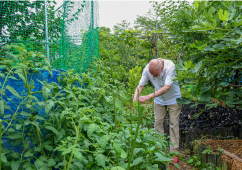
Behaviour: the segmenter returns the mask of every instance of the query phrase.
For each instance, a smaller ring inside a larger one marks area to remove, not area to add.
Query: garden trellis
[[[40,52],[47,56],[53,68],[66,70],[73,69],[77,72],[83,72],[90,64],[94,59],[99,57],[98,38],[98,1],[63,1],[60,6],[60,2],[56,3],[55,1],[0,1],[0,46],[8,44],[23,44],[27,50]]]

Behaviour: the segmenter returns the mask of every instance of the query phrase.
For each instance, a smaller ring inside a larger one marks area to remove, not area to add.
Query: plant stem
[[[132,109],[132,101],[133,103],[132,98],[131,96],[130,109],[130,120],[131,128],[130,132],[132,133],[132,112],[133,114]]]
[[[2,136],[11,124],[14,118],[18,112],[19,109],[22,104],[28,97],[27,95],[24,100],[20,103],[15,112],[13,116],[12,117],[11,121],[9,122],[7,127],[6,127],[2,133]]]
[[[28,83],[27,74],[25,68],[22,68],[24,73],[25,78],[26,80],[25,81],[27,82],[24,82],[27,89],[29,95],[31,95],[31,93]]]
[[[64,157],[64,170],[66,170],[66,165],[65,154]]]
[[[141,122],[142,118],[141,120],[142,116],[143,110],[139,110],[139,89],[138,91],[138,116],[139,114],[138,118],[138,122],[136,128],[135,136],[132,142],[131,154],[130,155],[128,165],[127,170],[129,170],[131,161],[132,159],[134,149],[136,141],[136,140],[138,133]]]
[[[130,124],[131,126],[130,133],[132,136],[132,115],[133,117],[132,112],[133,114],[132,109],[132,105],[133,101],[131,96],[130,107]],[[132,139],[130,143],[130,144],[132,148]],[[127,152],[129,152],[128,150]]]
[[[36,129],[36,130],[38,138],[40,145],[42,151],[44,156],[47,158],[43,148],[42,149],[42,144],[40,135],[37,128]]]
[[[75,146],[77,144],[77,140],[79,136],[79,134],[80,122],[78,126],[76,129],[76,138],[74,144]],[[68,165],[67,170],[71,169],[70,168],[71,160],[72,162],[73,153],[71,153],[71,156],[70,156]],[[75,125],[74,121],[73,122]]]
[[[1,160],[1,155],[2,141],[2,134],[1,136],[2,130],[2,120],[0,118],[0,136],[1,134],[0,143],[0,170],[1,170],[1,162],[2,158]]]
[[[117,127],[116,120],[116,113],[115,100],[115,96],[113,91],[113,99],[114,111],[114,115],[115,129],[116,133],[117,132],[117,128],[116,125]]]

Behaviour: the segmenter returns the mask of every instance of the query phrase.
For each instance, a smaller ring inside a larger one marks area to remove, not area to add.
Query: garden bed
[[[213,168],[218,167],[219,167],[223,170],[241,170],[242,168],[242,140],[219,140],[209,139],[202,142],[195,142],[193,150],[195,154],[199,156],[203,164],[210,163],[212,163],[211,164]]]

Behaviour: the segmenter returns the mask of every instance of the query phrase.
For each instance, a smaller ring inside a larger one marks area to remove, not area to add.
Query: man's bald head
[[[149,64],[149,69],[150,71],[153,70],[159,69],[157,70],[161,69],[162,64],[160,60],[156,59],[152,59]]]
[[[149,64],[149,70],[151,74],[155,77],[159,76],[161,72],[163,69],[163,65],[162,61],[161,61],[158,59],[152,59]]]

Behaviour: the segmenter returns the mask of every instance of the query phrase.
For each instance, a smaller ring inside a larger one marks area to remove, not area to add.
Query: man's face
[[[160,76],[162,69],[157,69],[153,70],[150,70],[151,75],[153,75],[153,77],[157,77]]]

